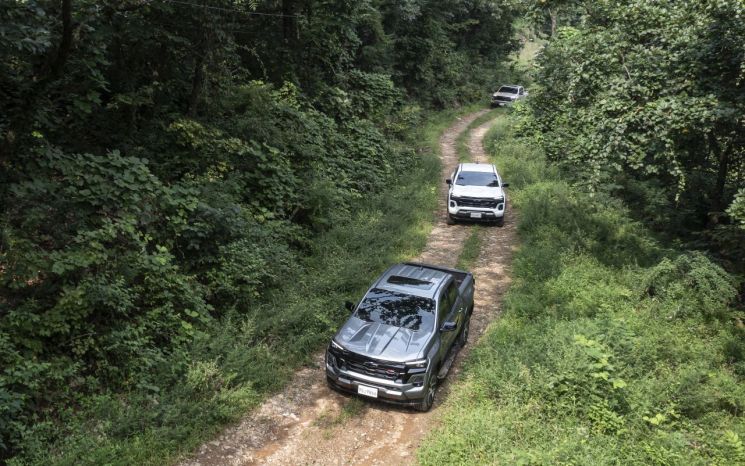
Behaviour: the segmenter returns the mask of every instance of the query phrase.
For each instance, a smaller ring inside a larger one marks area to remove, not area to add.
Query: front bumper
[[[505,216],[506,203],[499,204],[497,208],[483,208],[453,205],[453,201],[449,201],[448,206],[448,213],[452,218],[462,220],[483,221],[487,222],[492,221],[498,221]]]
[[[505,101],[492,99],[491,102],[492,107],[503,106],[510,106],[514,104],[515,100]]]
[[[419,403],[425,397],[426,391],[424,382],[418,386],[412,383],[400,383],[386,379],[374,377],[337,367],[330,361],[327,352],[326,363],[326,374],[328,383],[337,390],[352,394],[358,394],[358,387],[361,385],[376,388],[378,392],[378,398],[369,397],[369,399],[376,400],[401,405],[411,405]],[[426,380],[426,376],[422,379]]]

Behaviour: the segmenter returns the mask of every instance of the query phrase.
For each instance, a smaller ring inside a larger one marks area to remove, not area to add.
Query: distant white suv
[[[447,202],[448,214],[448,223],[453,224],[456,220],[495,221],[499,227],[503,225],[506,206],[505,188],[509,185],[503,182],[495,166],[490,164],[468,163],[463,163],[458,165],[451,179],[445,180],[449,187]]]
[[[503,85],[492,95],[491,104],[492,107],[503,106],[515,103],[518,100],[525,98],[529,94],[522,86],[516,85]]]

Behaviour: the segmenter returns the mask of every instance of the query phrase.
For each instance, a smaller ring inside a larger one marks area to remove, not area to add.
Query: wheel
[[[438,384],[437,371],[433,371],[430,376],[427,387],[428,387],[425,397],[422,400],[416,407],[417,411],[425,412],[429,411],[433,405]]]
[[[445,215],[447,215],[446,222],[449,225],[453,225],[456,223],[454,218],[453,218],[449,213]]]
[[[467,342],[469,333],[470,321],[470,317],[471,316],[467,317],[458,339],[458,342],[461,347],[465,346]]]
[[[498,218],[495,223],[498,227],[502,227],[504,224],[504,216],[503,216],[499,218]]]

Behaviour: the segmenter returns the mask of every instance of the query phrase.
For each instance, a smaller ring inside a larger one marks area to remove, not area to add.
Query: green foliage
[[[531,89],[529,129],[539,134],[548,159],[559,164],[573,182],[594,191],[619,194],[639,217],[655,229],[685,240],[693,247],[709,249],[727,260],[729,269],[740,270],[743,262],[743,232],[729,226],[739,223],[736,193],[741,188],[745,164],[743,116],[745,112],[743,69],[745,61],[745,29],[741,20],[745,12],[742,1],[730,0],[711,2],[677,1],[657,2],[608,0],[597,2],[539,2],[550,8],[581,4],[575,26],[560,27],[539,56],[536,89]]]
[[[740,228],[745,228],[745,188],[739,190],[735,197],[734,201],[728,209],[727,213],[734,219],[739,223]]]
[[[465,241],[456,265],[456,268],[464,270],[471,270],[474,266],[477,259],[480,254],[482,241],[482,235],[485,233],[481,227],[475,226],[471,233]]]
[[[417,132],[430,108],[479,100],[491,87],[500,62],[512,49],[512,21],[517,11],[512,2],[417,0],[409,2],[329,0],[158,2],[127,0],[34,0],[0,2],[0,198],[0,324],[0,462],[18,454],[17,462],[160,462],[183,451],[284,383],[288,374],[325,340],[343,315],[337,305],[391,262],[412,255],[422,243],[436,195],[431,183],[438,170],[429,148],[442,125],[426,126],[426,137]],[[453,113],[438,115],[444,125]]]
[[[519,210],[518,232],[522,243],[512,266],[513,284],[506,296],[503,315],[486,332],[467,358],[462,385],[455,386],[447,401],[441,426],[428,436],[418,452],[419,462],[427,464],[740,464],[745,426],[742,417],[745,387],[742,383],[743,339],[742,310],[735,307],[738,281],[703,253],[660,247],[647,230],[631,220],[623,205],[599,193],[592,196],[570,187],[547,163],[532,138],[516,138],[507,118],[491,134],[500,139],[489,145],[505,179],[511,182],[510,198]]]
[[[669,318],[684,318],[699,315],[722,318],[727,316],[737,294],[734,278],[728,274],[720,267],[714,264],[701,253],[688,253],[671,260],[666,258],[648,271],[643,283],[644,293],[658,303],[659,311]]]

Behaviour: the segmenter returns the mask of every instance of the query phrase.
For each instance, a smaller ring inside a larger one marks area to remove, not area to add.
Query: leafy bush
[[[684,318],[698,316],[721,319],[728,316],[731,311],[730,307],[737,295],[734,278],[698,251],[681,255],[672,260],[665,258],[659,264],[648,271],[643,283],[644,293],[656,302],[660,313],[669,318]]]
[[[691,248],[708,249],[727,260],[722,263],[731,271],[741,272],[745,256],[745,234],[736,226],[742,223],[741,190],[745,152],[741,121],[745,111],[742,72],[745,38],[745,28],[739,19],[745,12],[742,1],[724,0],[711,4],[677,1],[609,0],[582,7],[580,2],[536,2],[531,9],[551,13],[552,18],[570,15],[572,25],[557,29],[538,57],[536,83],[524,112],[532,115],[525,129],[534,133],[549,160],[562,167],[568,180],[593,192],[613,193],[626,201],[632,215],[673,238],[684,240]]]

